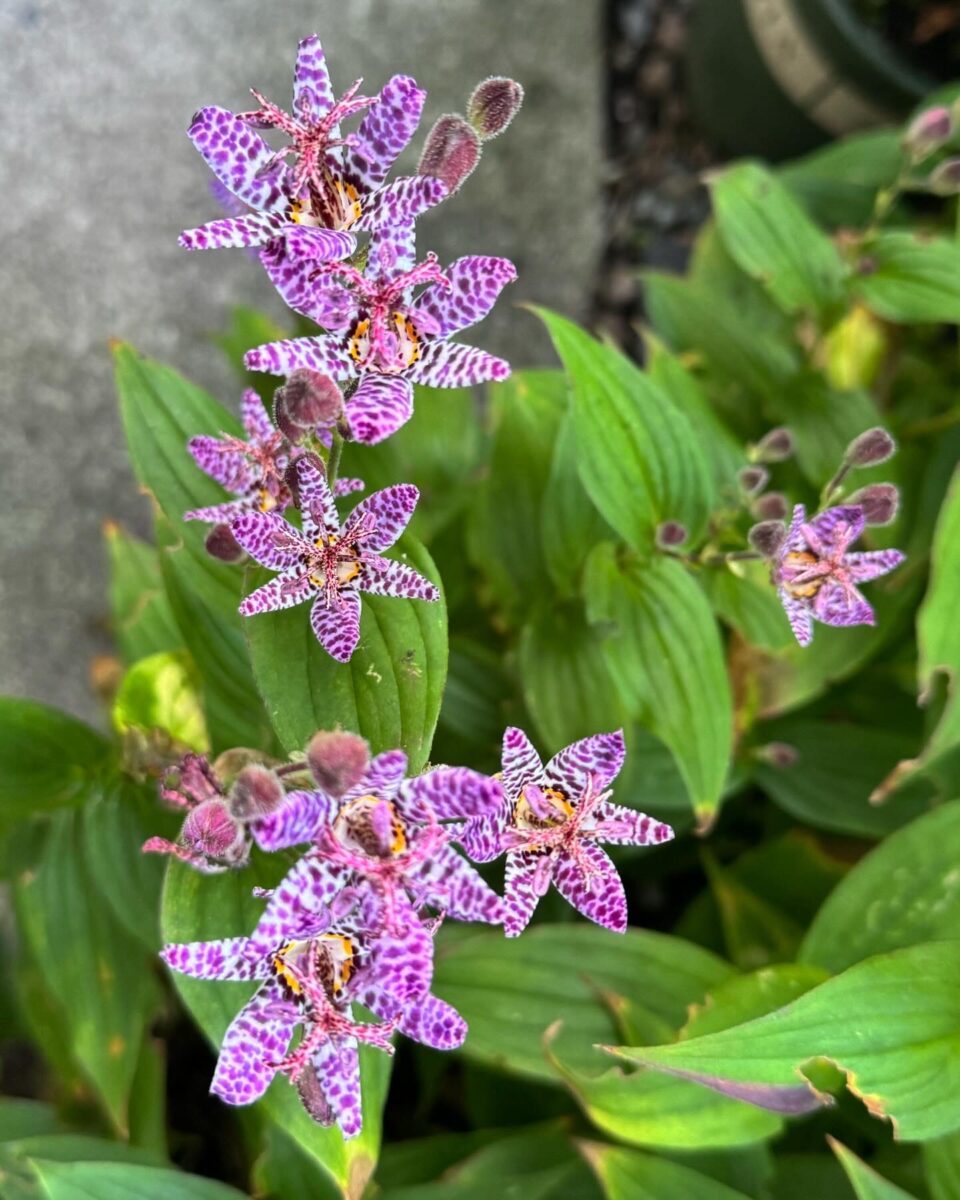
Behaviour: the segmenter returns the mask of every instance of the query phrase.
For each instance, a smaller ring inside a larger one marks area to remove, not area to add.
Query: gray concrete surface
[[[176,247],[177,231],[218,215],[207,191],[209,173],[183,133],[194,110],[205,102],[246,108],[250,84],[286,104],[297,39],[316,30],[325,42],[338,91],[360,74],[373,90],[393,72],[409,72],[431,91],[421,137],[439,112],[460,109],[472,84],[488,74],[512,74],[527,87],[527,107],[508,134],[488,145],[484,160],[461,194],[427,220],[420,243],[446,258],[471,251],[508,255],[521,269],[511,299],[532,299],[578,316],[585,309],[600,243],[603,76],[601,0],[350,0],[321,4],[295,0],[142,0],[0,0],[0,105],[5,116],[0,128],[0,278],[4,300],[0,325],[0,692],[34,696],[92,719],[96,708],[87,682],[90,657],[108,647],[101,522],[110,516],[145,533],[148,517],[127,468],[111,385],[106,339],[118,336],[171,363],[231,403],[237,389],[205,334],[220,327],[230,304],[250,303],[282,316],[282,308],[256,264],[233,250],[190,255]],[[547,361],[549,351],[532,318],[505,305],[475,335],[489,349],[526,364]]]

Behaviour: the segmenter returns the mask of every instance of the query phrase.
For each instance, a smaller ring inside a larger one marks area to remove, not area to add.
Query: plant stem
[[[327,460],[327,483],[332,493],[337,477],[344,439],[339,430],[335,427],[332,432],[332,440]]]
[[[709,566],[718,566],[737,561],[761,561],[763,557],[760,553],[751,550],[719,552],[705,552],[701,551],[686,553],[664,550],[664,552],[680,560],[692,565]]]

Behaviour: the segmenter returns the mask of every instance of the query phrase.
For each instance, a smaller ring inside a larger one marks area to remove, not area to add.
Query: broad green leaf
[[[744,161],[726,169],[712,178],[713,205],[720,233],[732,257],[745,272],[763,283],[778,304],[787,312],[807,311],[823,315],[842,301],[845,270],[842,260],[830,239],[817,228],[783,184],[759,164]]]
[[[112,1162],[55,1163],[36,1160],[34,1164],[49,1200],[171,1200],[175,1195],[178,1200],[242,1200],[243,1193],[216,1181],[163,1168]]]
[[[828,977],[825,969],[809,964],[781,963],[763,968],[744,975],[735,975],[722,980],[711,990],[702,1003],[691,1005],[688,1011],[688,1019],[679,1034],[681,1042],[733,1027],[780,1009],[823,982]]]
[[[813,219],[828,228],[865,226],[872,215],[877,192],[893,184],[901,170],[903,155],[899,132],[892,128],[855,134],[832,143],[784,166],[778,172],[779,178],[802,204]]]
[[[615,349],[599,343],[573,323],[545,310],[539,310],[566,370],[572,394],[573,416],[580,476],[588,495],[609,524],[634,548],[644,553],[652,548],[657,525],[669,519],[681,522],[695,542],[706,525],[713,501],[712,484],[708,464],[691,423],[650,378]]]
[[[819,489],[836,471],[850,442],[863,431],[884,423],[881,414],[867,390],[839,391],[831,389],[820,375],[808,371],[769,397],[770,409],[778,421],[788,425],[795,438],[797,463],[814,488]]]
[[[882,232],[871,238],[861,247],[855,289],[868,308],[885,319],[900,323],[960,323],[960,246],[954,240],[904,232]]]
[[[601,999],[600,992],[635,999],[658,1021],[674,1029],[682,1023],[688,1002],[701,998],[708,988],[731,973],[731,968],[711,954],[678,939],[632,929],[622,936],[586,924],[534,926],[519,940],[508,940],[493,931],[440,936],[435,973],[435,991],[461,1011],[471,1027],[463,1053],[481,1062],[529,1078],[558,1082],[544,1052],[543,1035],[557,1021],[563,1022],[552,1044],[552,1054],[574,1069],[604,1066],[593,1044],[610,1038],[615,1028],[608,1004]]]
[[[452,638],[450,645],[448,673],[438,722],[437,737],[438,747],[433,754],[434,761],[449,762],[460,760],[470,761],[478,769],[499,770],[502,736],[506,724],[505,709],[513,694],[513,685],[496,650],[470,638]]]
[[[279,324],[265,314],[243,305],[231,308],[227,329],[212,339],[224,354],[229,364],[246,386],[254,388],[264,397],[269,397],[280,382],[274,377],[264,373],[247,371],[243,360],[247,351],[259,345],[291,336],[292,330]]]
[[[735,965],[747,971],[774,962],[782,962],[793,958],[803,936],[803,927],[792,917],[746,887],[728,870],[719,866],[710,856],[704,856],[707,875],[721,919],[727,955]]]
[[[829,1142],[853,1187],[857,1200],[914,1200],[911,1196],[905,1191],[886,1180],[849,1150],[834,1139],[828,1138]]]
[[[850,1186],[841,1168],[833,1156],[816,1153],[790,1153],[777,1155],[775,1159],[776,1170],[769,1189],[769,1200],[809,1200],[813,1196],[819,1200],[851,1200]]]
[[[827,900],[808,931],[800,957],[836,972],[875,954],[920,943],[960,937],[960,866],[957,861],[957,846],[960,842],[960,801],[955,801],[920,817],[882,842],[848,874]]]
[[[158,730],[168,736],[173,746],[200,752],[208,752],[210,745],[203,714],[193,677],[192,664],[184,653],[165,651],[139,660],[125,674],[113,703],[111,715],[114,727],[122,735],[134,730],[149,734]]]
[[[3,1200],[48,1200],[49,1194],[42,1184],[37,1168],[37,1160],[45,1163],[94,1163],[99,1165],[110,1162],[147,1165],[155,1165],[158,1161],[155,1156],[123,1143],[85,1135],[57,1132],[41,1134],[26,1134],[0,1144],[0,1178]]]
[[[466,1132],[443,1133],[388,1143],[383,1148],[376,1175],[376,1183],[384,1189],[397,1188],[414,1184],[427,1183],[442,1176],[446,1170],[489,1145],[502,1139],[502,1133],[494,1129],[477,1129]]]
[[[254,1194],[282,1197],[307,1195],[312,1200],[338,1200],[343,1194],[327,1171],[293,1139],[279,1123],[268,1120],[264,1122],[263,1136],[264,1150],[254,1164],[251,1182]]]
[[[446,611],[443,599],[433,602],[363,594],[360,644],[347,664],[336,663],[319,644],[309,621],[309,604],[246,618],[251,658],[257,683],[280,741],[288,752],[301,750],[316,730],[343,728],[359,733],[369,741],[374,753],[398,747],[407,751],[411,772],[419,772],[427,762],[440,708],[447,667]],[[438,573],[427,551],[411,537],[402,538],[396,554],[440,587]],[[251,581],[251,590],[268,576],[259,571]]]
[[[752,645],[775,651],[785,649],[793,640],[793,635],[776,592],[770,581],[770,568],[766,564],[747,562],[735,562],[722,567],[707,569],[700,573],[700,581],[717,615]]]
[[[580,443],[574,421],[575,413],[569,412],[564,416],[556,441],[541,512],[541,530],[545,560],[551,579],[562,596],[576,595],[585,560],[593,546],[611,534],[610,528],[593,504],[585,489],[579,473]]]
[[[618,1148],[598,1143],[581,1142],[580,1149],[594,1170],[602,1186],[606,1200],[749,1200],[745,1194],[681,1164],[630,1149]]]
[[[295,1090],[284,1077],[275,1080],[260,1103],[267,1114],[328,1174],[346,1200],[358,1200],[374,1169],[381,1135],[381,1111],[388,1084],[390,1059],[380,1051],[360,1047],[364,1126],[361,1135],[346,1143],[337,1129],[318,1126],[304,1111]],[[246,935],[253,929],[262,911],[262,902],[251,895],[254,886],[272,887],[276,885],[290,862],[255,855],[250,867],[221,876],[204,876],[172,860],[168,867],[161,912],[161,927],[165,942],[178,942]],[[255,989],[248,984],[197,980],[172,972],[171,977],[182,999],[213,1047],[218,1047],[228,1026]]]
[[[923,1148],[924,1168],[925,1177],[933,1200],[958,1200],[960,1196],[960,1130],[925,1143]]]
[[[646,564],[619,562],[612,546],[602,543],[589,558],[585,585],[589,621],[611,623],[614,631],[607,641],[608,661],[623,698],[645,727],[658,736],[671,750],[683,776],[698,820],[708,824],[719,805],[731,754],[733,729],[732,701],[719,632],[710,607],[695,579],[678,561],[661,556]]]
[[[109,521],[104,528],[110,564],[110,592],[113,629],[122,657],[128,665],[151,654],[176,650],[183,644],[163,588],[156,548],[125,532],[118,524]]]
[[[960,1128],[960,1103],[956,1081],[960,1080],[960,962],[952,942],[920,945],[869,959],[826,981],[778,1011],[725,1030],[668,1045],[615,1048],[614,1052],[628,1061],[699,1082],[772,1111],[794,1114],[812,1111],[822,1100],[801,1073],[812,1060],[826,1058],[847,1075],[848,1087],[863,1099],[873,1114],[889,1118],[902,1141],[923,1141]]]
[[[34,1100],[10,1098],[0,1098],[0,1143],[18,1140],[24,1138],[63,1132],[63,1127],[54,1109],[48,1104]]]
[[[527,371],[515,373],[509,380],[489,389],[490,415],[493,431],[488,474],[478,487],[469,512],[467,526],[467,550],[474,565],[488,579],[494,605],[511,621],[531,604],[539,601],[548,578],[546,561],[540,535],[540,525],[553,454],[553,446],[567,406],[567,388],[560,371]]]
[[[82,805],[89,796],[92,783],[106,768],[113,754],[110,744],[101,736],[75,718],[33,701],[0,696],[0,827],[58,808]]]
[[[60,1008],[61,1020],[70,1037],[72,1053],[99,1094],[116,1129],[126,1131],[128,1097],[144,1034],[158,999],[158,990],[142,946],[121,926],[97,888],[93,868],[86,855],[82,827],[82,814],[63,812],[54,819],[39,867],[16,882],[15,899],[20,928],[49,991]]]

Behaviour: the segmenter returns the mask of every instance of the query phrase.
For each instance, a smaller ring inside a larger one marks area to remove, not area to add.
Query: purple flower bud
[[[322,731],[315,734],[307,747],[306,756],[309,769],[322,788],[331,796],[340,797],[360,781],[369,763],[369,747],[364,739],[353,733],[339,731],[333,732]]]
[[[763,490],[770,478],[769,473],[765,467],[758,465],[744,467],[738,474],[738,483],[743,493],[747,496],[753,496]]]
[[[334,380],[318,371],[303,368],[294,371],[284,386],[277,390],[275,397],[275,412],[276,422],[290,440],[299,441],[306,432],[320,426],[329,427],[335,424],[343,413],[343,395]],[[292,437],[288,429],[295,431]]]
[[[292,422],[288,414],[284,398],[284,388],[275,389],[272,408],[274,424],[288,441],[294,445],[298,444],[307,431]]]
[[[228,800],[230,811],[236,820],[246,822],[269,815],[283,802],[285,794],[282,784],[274,772],[260,764],[250,764],[243,769],[236,778]]]
[[[939,196],[948,196],[960,193],[960,158],[950,158],[939,164],[933,171],[927,180],[930,191]]]
[[[788,428],[782,427],[776,427],[768,432],[754,447],[753,456],[759,462],[770,463],[783,461],[792,457],[795,448],[793,436]]]
[[[224,523],[220,523],[213,526],[208,533],[205,540],[205,548],[208,554],[217,559],[224,562],[234,564],[242,562],[246,557],[246,553],[235,539],[229,525]]]
[[[524,96],[523,87],[514,80],[503,77],[490,77],[476,87],[467,104],[467,119],[482,140],[488,140],[499,135],[508,127],[521,106]]]
[[[446,114],[439,117],[429,134],[418,167],[418,174],[432,176],[440,180],[447,188],[450,194],[456,192],[474,169],[479,161],[481,150],[480,138],[474,129],[462,116],[455,114]]]
[[[920,112],[908,126],[903,139],[904,147],[916,161],[926,157],[941,146],[950,138],[952,131],[952,120],[950,111],[945,107],[939,106]]]
[[[224,788],[232,784],[243,769],[252,763],[262,763],[264,756],[262,751],[246,747],[232,747],[219,755],[212,765],[212,773]]]
[[[766,558],[774,558],[785,540],[787,531],[785,524],[778,520],[767,520],[753,526],[748,533],[748,539],[752,547]]]
[[[879,483],[864,487],[849,498],[846,503],[859,506],[863,512],[865,523],[871,526],[881,526],[889,524],[895,519],[899,508],[899,491],[895,485],[888,483]]]
[[[229,857],[231,850],[242,836],[242,832],[223,801],[219,799],[212,799],[203,802],[188,814],[181,833],[181,840],[186,847],[202,855],[217,859],[225,859]]]
[[[774,741],[758,748],[755,753],[758,759],[778,769],[787,769],[797,764],[801,758],[797,748],[787,743]]]
[[[880,427],[875,427],[864,432],[851,442],[847,449],[844,461],[851,466],[863,467],[876,465],[889,459],[896,451],[896,443],[887,431]]]
[[[751,513],[761,521],[780,520],[784,519],[789,513],[789,506],[786,496],[781,492],[772,491],[764,494],[756,499],[751,506]]]
[[[687,540],[688,531],[681,523],[674,521],[666,521],[659,526],[656,533],[657,544],[663,548],[670,548],[682,545]]]

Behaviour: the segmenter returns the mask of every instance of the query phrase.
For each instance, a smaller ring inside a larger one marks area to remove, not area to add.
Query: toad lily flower
[[[238,115],[216,106],[200,109],[188,130],[191,139],[223,185],[254,211],[244,216],[223,218],[181,234],[180,243],[188,249],[264,245],[279,237],[293,255],[316,259],[339,259],[353,253],[357,242],[351,231],[369,231],[384,223],[411,220],[446,196],[446,187],[432,177],[411,177],[384,184],[387,173],[416,131],[426,94],[407,76],[394,76],[374,99],[358,95],[359,80],[338,100],[334,95],[319,38],[311,36],[300,43],[294,77],[292,115],[253,92],[260,107]],[[254,129],[278,129],[290,142],[276,153]],[[369,110],[356,133],[341,137],[340,122],[364,110]]]
[[[441,597],[438,588],[405,563],[383,557],[379,552],[391,547],[402,533],[414,511],[420,493],[412,484],[389,486],[361,502],[341,526],[332,494],[321,471],[306,457],[297,461],[302,532],[275,513],[246,512],[233,521],[231,530],[238,543],[258,562],[281,573],[245,598],[239,611],[246,616],[292,607],[312,598],[311,625],[320,643],[336,661],[344,663],[350,659],[360,637],[360,592],[435,601]]]
[[[413,226],[394,226],[373,235],[365,272],[346,264],[301,262],[293,269],[272,270],[269,260],[264,262],[287,303],[331,332],[324,335],[269,343],[251,350],[245,357],[247,368],[285,376],[302,367],[319,370],[339,380],[358,377],[360,383],[344,408],[353,439],[374,444],[398,430],[412,415],[414,383],[437,387],[461,387],[509,376],[510,364],[477,348],[447,340],[450,336],[482,320],[491,310],[503,287],[517,277],[513,264],[502,258],[468,255],[441,272],[434,254],[415,264]]]
[[[507,856],[505,883],[505,933],[517,937],[529,922],[539,900],[553,882],[564,897],[587,918],[617,932],[624,932],[627,922],[626,902],[622,884],[612,862],[597,843],[655,845],[672,839],[673,829],[642,813],[610,802],[608,788],[622,767],[625,751],[622,732],[598,735],[570,744],[544,766],[524,732],[509,727],[504,734],[502,766],[503,802],[497,816],[469,822],[460,840],[469,855],[479,861],[489,861],[505,851]]]
[[[792,523],[774,561],[773,579],[797,640],[803,647],[811,643],[813,618],[828,625],[845,626],[875,623],[873,610],[855,586],[888,573],[904,561],[904,553],[894,549],[865,552],[848,552],[848,547],[861,536],[865,523],[863,509],[857,505],[840,506],[829,509],[807,522],[804,505],[796,505]]]

